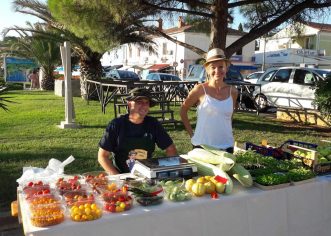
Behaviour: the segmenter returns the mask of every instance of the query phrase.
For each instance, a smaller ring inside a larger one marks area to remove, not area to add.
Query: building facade
[[[306,66],[331,69],[331,24],[323,24],[311,22],[306,22],[305,24],[301,23],[296,25],[290,25],[271,37],[267,38],[261,38],[259,41],[259,50],[255,52],[255,61],[256,65],[267,68],[274,66]]]
[[[195,63],[201,56],[192,51],[165,38],[161,37],[154,37],[153,41],[157,44],[155,47],[157,52],[156,54],[150,53],[147,49],[132,45],[122,45],[118,48],[104,54],[101,60],[103,66],[118,65],[122,65],[127,68],[131,66],[138,66],[142,68],[147,69],[155,65],[165,66],[171,66],[177,72],[179,76],[183,78],[186,74],[190,65]],[[177,27],[175,27],[163,30],[166,34],[180,41],[197,47],[205,51],[207,51],[210,44],[210,36],[204,33],[195,32],[192,26],[186,25],[181,17],[179,18]],[[255,42],[251,42],[242,48],[241,52],[231,58],[236,64],[253,65],[253,59],[255,47]],[[233,29],[229,29],[226,45],[229,45],[236,40],[241,37],[244,33]],[[159,22],[159,26],[162,30],[162,19]]]

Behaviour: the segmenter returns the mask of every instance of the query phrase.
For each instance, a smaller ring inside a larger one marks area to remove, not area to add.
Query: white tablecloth
[[[295,186],[290,186],[285,188],[265,191],[256,188],[244,189],[236,184],[232,195],[223,195],[218,199],[214,200],[207,196],[180,203],[172,202],[165,200],[163,204],[146,208],[136,204],[131,210],[121,213],[106,213],[98,220],[87,222],[73,222],[67,218],[64,223],[46,228],[33,227],[27,217],[23,203],[22,216],[25,235],[42,236],[62,235],[93,236],[111,235],[130,236],[134,235],[141,236],[171,236],[175,235],[202,236],[224,235],[231,236],[329,236],[331,231],[331,177],[316,177],[316,181]]]

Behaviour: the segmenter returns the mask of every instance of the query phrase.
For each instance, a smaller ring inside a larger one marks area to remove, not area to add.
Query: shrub
[[[318,109],[322,115],[328,119],[330,119],[331,117],[331,74],[329,74],[326,80],[317,82],[317,86],[315,91],[315,95],[314,104],[317,105]]]

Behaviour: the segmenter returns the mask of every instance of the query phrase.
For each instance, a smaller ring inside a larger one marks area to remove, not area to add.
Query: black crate
[[[260,154],[264,156],[271,156],[277,159],[285,159],[284,152],[280,148],[276,148],[270,147],[261,146],[248,142],[246,142],[245,147],[246,150],[248,150],[250,149],[255,151]]]

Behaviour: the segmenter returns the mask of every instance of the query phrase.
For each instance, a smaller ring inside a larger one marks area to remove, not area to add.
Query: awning
[[[152,65],[152,66],[148,68],[148,70],[153,71],[159,71],[168,67],[170,67],[170,64],[156,64]]]

